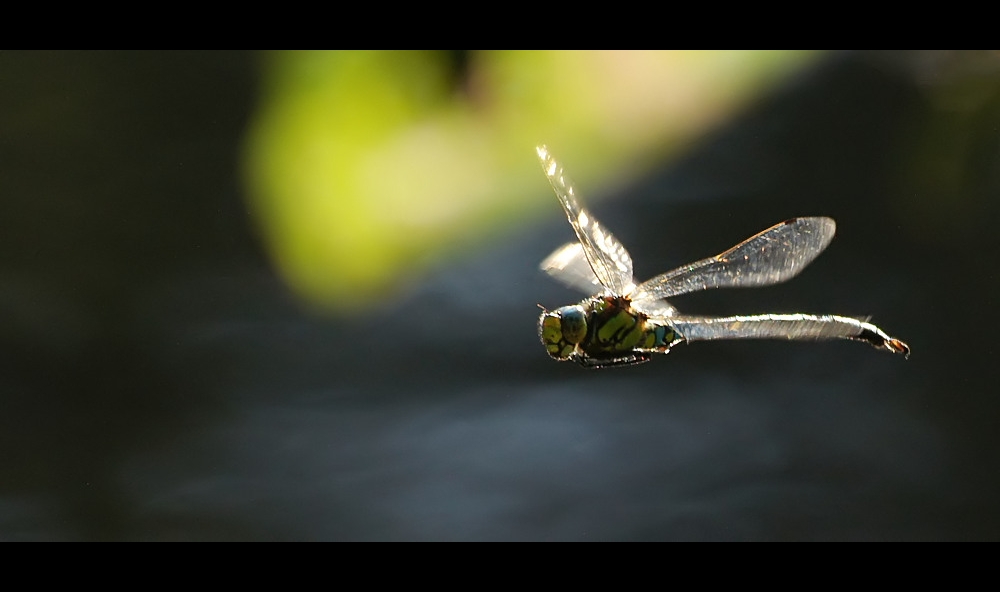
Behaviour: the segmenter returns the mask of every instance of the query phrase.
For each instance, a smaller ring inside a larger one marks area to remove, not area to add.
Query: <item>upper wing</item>
[[[719,255],[686,265],[651,279],[638,286],[632,300],[640,305],[645,301],[662,299],[690,292],[714,288],[764,286],[783,282],[797,275],[827,247],[835,232],[835,221],[824,217],[792,218],[776,225],[748,239]]]
[[[596,220],[577,200],[572,183],[565,173],[563,168],[550,154],[545,145],[535,148],[547,177],[566,213],[568,219],[579,239],[583,254],[597,279],[606,290],[615,295],[628,295],[634,288],[632,260],[626,249],[607,231]],[[547,262],[560,251],[547,258]],[[552,275],[558,275],[547,269]]]

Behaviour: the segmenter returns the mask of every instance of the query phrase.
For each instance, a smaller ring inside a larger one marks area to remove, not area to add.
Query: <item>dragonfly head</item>
[[[587,334],[587,314],[583,307],[579,305],[563,306],[553,311],[543,311],[539,318],[539,336],[549,355],[558,360],[565,360],[570,359],[578,344],[584,340]]]

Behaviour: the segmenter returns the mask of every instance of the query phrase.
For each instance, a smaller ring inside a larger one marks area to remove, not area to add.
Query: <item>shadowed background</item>
[[[612,540],[995,539],[1000,534],[999,405],[989,369],[995,350],[1000,166],[1000,60],[995,53],[761,54],[470,54],[34,53],[2,52],[0,67],[0,539]],[[803,274],[783,286],[685,295],[672,302],[685,313],[805,312],[863,315],[914,348],[909,361],[854,343],[729,342],[683,346],[640,367],[595,372],[549,360],[536,336],[537,303],[552,308],[581,299],[537,270],[538,261],[573,235],[533,155],[543,141],[564,164],[597,217],[631,250],[639,280],[715,253],[792,215],[828,215],[839,223],[834,243]]]

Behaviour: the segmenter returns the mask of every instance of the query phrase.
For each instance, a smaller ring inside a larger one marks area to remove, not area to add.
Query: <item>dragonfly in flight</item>
[[[637,285],[634,280],[632,260],[625,247],[580,204],[573,185],[545,145],[536,148],[542,167],[579,240],[560,247],[541,263],[541,268],[555,278],[590,295],[580,303],[548,311],[543,306],[538,325],[539,336],[549,355],[559,361],[573,361],[590,368],[632,365],[649,361],[653,354],[666,354],[679,343],[728,339],[772,339],[805,340],[850,339],[908,357],[909,346],[863,319],[842,316],[794,313],[717,317],[683,315],[665,299],[706,289],[768,286],[786,281],[797,275],[827,247],[835,233],[835,221],[826,217],[803,217],[790,219],[765,230],[718,255],[679,267]]]

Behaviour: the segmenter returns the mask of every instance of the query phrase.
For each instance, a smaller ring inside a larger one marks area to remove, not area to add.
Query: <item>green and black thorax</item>
[[[647,315],[634,309],[629,298],[622,296],[594,296],[574,305],[543,312],[539,319],[539,335],[550,356],[559,360],[571,360],[583,363],[589,359],[594,367],[635,364],[647,361],[651,353],[666,353],[672,345],[682,340],[665,319],[652,319]]]

